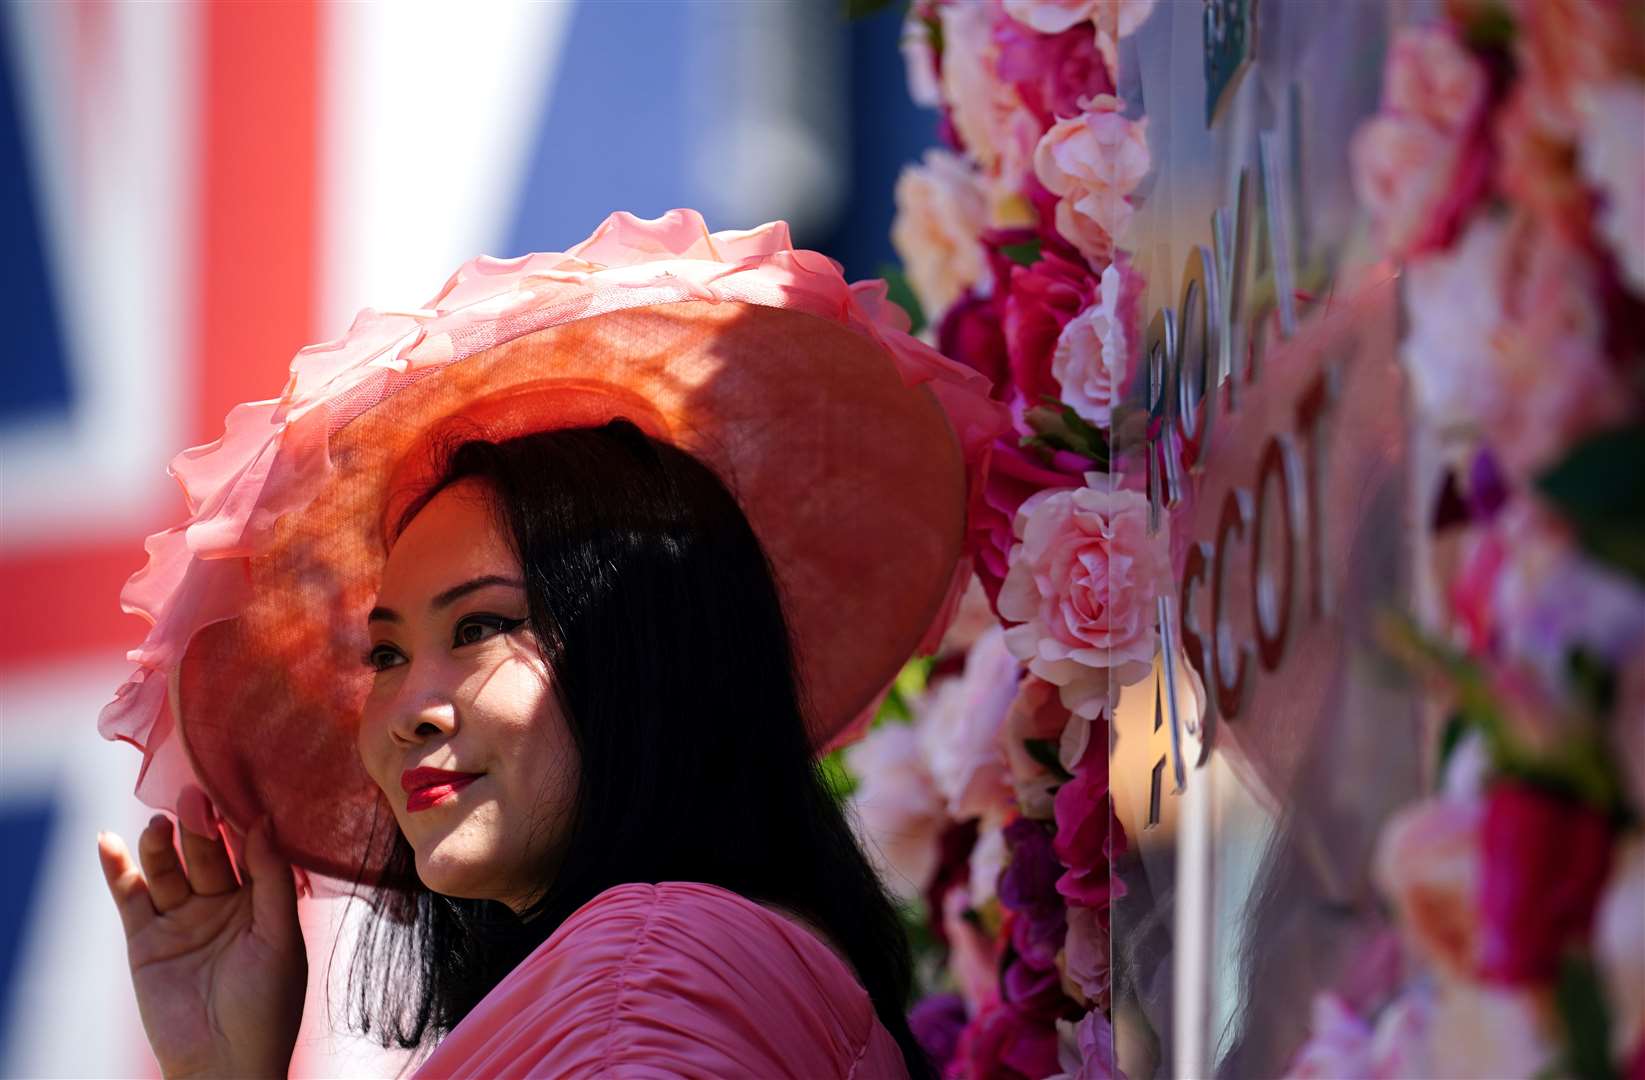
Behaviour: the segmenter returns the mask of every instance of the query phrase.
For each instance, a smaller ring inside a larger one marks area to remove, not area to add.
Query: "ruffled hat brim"
[[[386,804],[359,764],[353,733],[367,683],[365,622],[385,554],[382,523],[432,434],[460,421],[466,433],[492,438],[625,416],[707,461],[736,494],[774,565],[809,696],[813,741],[821,748],[853,738],[905,659],[936,647],[970,572],[961,546],[991,440],[1009,424],[983,378],[916,341],[879,281],[849,286],[832,260],[792,248],[783,223],[741,233],[709,233],[698,214],[677,210],[651,222],[616,213],[586,242],[566,252],[467,263],[428,306],[412,312],[363,312],[342,340],[300,351],[281,397],[236,407],[219,442],[181,453],[170,466],[188,499],[188,521],[148,539],[149,564],[126,584],[121,603],[153,624],[143,645],[129,654],[138,667],[100,717],[100,731],[143,748],[138,796],[204,831],[202,791],[235,832],[269,813],[282,849],[300,867],[338,878],[379,873],[392,826]]]

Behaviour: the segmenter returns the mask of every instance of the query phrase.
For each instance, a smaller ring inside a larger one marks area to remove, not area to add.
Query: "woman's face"
[[[432,890],[452,897],[498,899],[518,911],[534,900],[561,853],[580,766],[577,751],[552,686],[552,676],[529,631],[527,600],[518,559],[494,519],[487,490],[480,481],[464,479],[442,490],[417,514],[390,550],[369,627],[373,682],[357,736],[364,767],[383,791],[415,855],[419,878]]]

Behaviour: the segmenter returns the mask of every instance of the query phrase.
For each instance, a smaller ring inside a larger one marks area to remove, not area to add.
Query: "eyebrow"
[[[447,589],[435,596],[429,605],[431,610],[438,611],[448,607],[466,595],[487,587],[500,586],[524,590],[524,584],[519,580],[498,575],[483,575]],[[368,622],[384,621],[403,622],[399,613],[387,607],[379,606],[373,608],[368,616]]]

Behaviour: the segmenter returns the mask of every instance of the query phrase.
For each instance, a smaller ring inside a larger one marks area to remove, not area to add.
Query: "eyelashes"
[[[486,613],[480,613],[463,617],[453,629],[451,647],[458,648],[478,644],[495,636],[512,633],[526,624],[526,618],[512,618]],[[361,663],[374,672],[379,673],[401,664],[406,660],[405,654],[397,647],[385,642],[374,645],[362,655]]]

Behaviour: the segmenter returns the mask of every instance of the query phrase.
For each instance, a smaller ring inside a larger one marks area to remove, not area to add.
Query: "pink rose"
[[[1612,835],[1606,816],[1586,804],[1565,800],[1519,782],[1498,782],[1488,789],[1480,835],[1482,870],[1478,898],[1481,928],[1478,974],[1488,981],[1511,984],[1552,982],[1564,950],[1574,942],[1586,942],[1609,865]]]
[[[1486,71],[1449,30],[1439,27],[1404,28],[1396,36],[1386,62],[1382,109],[1358,131],[1350,148],[1356,192],[1376,222],[1386,251],[1401,258],[1446,245],[1469,210],[1486,191],[1491,171],[1485,118],[1490,88]]]
[[[1042,490],[1077,485],[1091,462],[1076,454],[1065,451],[1052,455],[1033,448],[1020,446],[1018,435],[1012,433],[995,441],[981,502],[972,515],[968,545],[976,561],[976,575],[997,614],[999,593],[1009,568],[1009,553],[1015,542],[1014,524],[1017,511],[1028,498]]]
[[[1463,234],[1455,248],[1411,261],[1405,290],[1411,327],[1401,349],[1419,407],[1434,424],[1472,429],[1484,435],[1510,475],[1522,479],[1557,459],[1576,439],[1620,420],[1628,408],[1628,399],[1606,359],[1599,279],[1591,256],[1533,221],[1480,217]]]
[[[1015,18],[997,19],[993,31],[997,51],[996,68],[1001,78],[1013,86],[1024,105],[1036,117],[1042,135],[1057,119],[1079,115],[1085,101],[1097,95],[1114,93],[1114,85],[1089,24],[1075,25],[1061,31],[1034,31]]]
[[[1124,238],[1133,212],[1130,198],[1150,169],[1151,161],[1146,136],[1146,119],[1133,121],[1120,114],[1124,104],[1110,94],[1091,99],[1081,116],[1058,121],[1039,141],[1033,152],[1034,173],[1047,190],[1059,197],[1055,213],[1056,230],[1098,264],[1109,260],[1114,244]]]
[[[1110,487],[1107,475],[1087,472],[1085,487],[1042,491],[1028,498],[1017,511],[1013,532],[1021,542],[1013,547],[997,604],[1002,618],[1020,624],[1006,631],[1006,645],[1034,674],[1059,687],[1063,703],[1077,715],[1093,720],[1106,705],[1111,670],[1123,685],[1147,673],[1155,651],[1153,601],[1170,576],[1164,533],[1149,536],[1146,498],[1138,492]]]
[[[917,897],[931,880],[937,864],[940,838],[948,823],[943,800],[932,779],[912,724],[886,723],[870,731],[861,741],[845,749],[845,762],[859,783],[851,798],[863,833],[863,846],[887,885],[900,896]]]
[[[1087,1004],[1101,1008],[1108,1007],[1111,984],[1110,957],[1110,935],[1107,915],[1092,908],[1071,905],[1067,913],[1067,934],[1062,957],[1066,979],[1065,989],[1070,996]]]
[[[1000,813],[1010,806],[1011,792],[998,736],[1016,692],[1022,669],[1005,645],[1003,628],[995,625],[982,632],[967,654],[962,675],[938,681],[916,707],[919,742],[936,788],[943,797],[949,817],[960,820]]]
[[[1459,978],[1473,977],[1481,932],[1477,899],[1481,877],[1479,844],[1484,813],[1482,805],[1472,800],[1429,799],[1402,808],[1387,820],[1379,839],[1373,868],[1380,888],[1393,904],[1408,937],[1438,969]]]
[[[1004,11],[1015,20],[1043,35],[1054,35],[1091,21],[1097,4],[1097,0],[1004,0]]]
[[[1000,737],[1019,811],[1026,817],[1045,821],[1053,817],[1053,790],[1062,780],[1030,752],[1027,745],[1031,740],[1055,749],[1069,720],[1070,713],[1061,703],[1055,687],[1030,674],[1020,682],[1017,696],[1010,706]]]
[[[1105,429],[1111,425],[1113,408],[1123,396],[1126,379],[1134,367],[1140,277],[1129,269],[1129,261],[1119,256],[1103,271],[1098,300],[1079,313],[1062,328],[1053,351],[1051,369],[1060,391],[1058,397],[1083,418]]]
[[[1057,882],[1056,889],[1070,904],[1093,908],[1106,908],[1110,901],[1109,861],[1108,857],[1110,824],[1113,819],[1108,796],[1108,746],[1106,740],[1092,739],[1072,778],[1057,791],[1054,801],[1056,828],[1053,850],[1066,871]]]
[[[1010,82],[1002,78],[997,68],[998,52],[992,35],[997,9],[994,2],[969,2],[944,4],[939,10],[943,42],[942,87],[954,128],[966,149],[990,179],[1000,179],[1007,190],[1014,190],[1027,168],[1041,129],[1038,121]]]
[[[1057,1021],[1058,1041],[1058,1059],[1061,1072],[1048,1080],[1112,1080],[1123,1075],[1118,1070],[1115,1058],[1114,1032],[1103,1010],[1093,1009],[1076,1023],[1064,1020]]]
[[[987,267],[979,238],[987,222],[987,202],[978,178],[964,159],[943,149],[927,149],[922,164],[906,166],[897,180],[894,193],[896,208],[891,237],[925,317],[933,324],[938,324],[949,306],[985,275]]]

